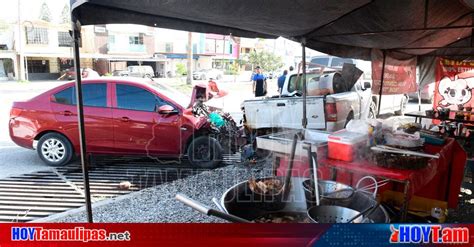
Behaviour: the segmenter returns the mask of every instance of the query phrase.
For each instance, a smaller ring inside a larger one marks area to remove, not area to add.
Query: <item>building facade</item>
[[[2,11],[10,15],[0,15],[0,80],[12,79],[41,80],[49,80],[58,78],[73,66],[73,43],[69,32],[70,28],[69,0],[17,0],[19,5],[13,4],[6,5]],[[80,45],[81,57],[81,68],[91,68],[103,75],[111,74],[117,71],[126,70],[129,65],[147,65],[152,67],[157,77],[163,77],[176,76],[179,69],[186,68],[188,44],[188,32],[127,24],[84,26],[81,31],[82,37]],[[283,40],[270,41],[235,37],[231,35],[192,33],[193,70],[200,70],[213,68],[223,70],[226,74],[253,70],[252,65],[247,65],[242,62],[249,53],[258,50],[272,50],[282,56],[287,65],[294,64],[295,54],[288,51],[288,47],[292,48],[296,45]]]

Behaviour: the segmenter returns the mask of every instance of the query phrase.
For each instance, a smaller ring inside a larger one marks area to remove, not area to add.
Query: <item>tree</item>
[[[61,13],[61,22],[62,24],[66,24],[70,22],[71,18],[70,16],[70,12],[69,5],[67,4],[65,4]]]
[[[184,64],[180,63],[176,65],[176,74],[181,76],[187,74],[186,66]]]
[[[51,13],[47,4],[45,3],[47,2],[43,2],[42,6],[41,7],[39,19],[49,22],[51,22]]]
[[[248,63],[254,65],[255,68],[255,66],[259,66],[265,71],[274,71],[280,69],[284,65],[282,61],[282,58],[270,52],[264,51],[251,51],[253,52],[249,53],[247,59],[246,59]]]

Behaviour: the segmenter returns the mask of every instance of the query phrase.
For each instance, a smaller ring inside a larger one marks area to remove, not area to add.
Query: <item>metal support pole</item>
[[[421,111],[421,89],[419,84],[418,88],[419,86],[417,94],[418,96],[418,111]]]
[[[87,156],[86,143],[85,129],[84,124],[83,101],[82,92],[82,85],[80,59],[80,51],[79,47],[81,36],[81,31],[80,22],[72,15],[72,31],[74,43],[74,60],[76,76],[75,84],[76,90],[77,113],[78,117],[78,125],[80,145],[80,152],[83,175],[84,185],[85,199],[87,214],[88,222],[93,224],[90,189],[88,169],[89,169],[89,161]]]
[[[381,107],[381,102],[383,90],[384,76],[385,71],[386,53],[384,49],[383,54],[383,61],[381,75],[380,87],[379,94],[378,108],[377,115],[380,113]]]
[[[303,114],[302,123],[303,129],[306,129],[308,120],[307,119],[307,94],[306,75],[306,54],[305,50],[306,46],[306,39],[304,38],[303,37],[301,41],[302,51],[302,71],[303,77],[302,75],[303,87]]]

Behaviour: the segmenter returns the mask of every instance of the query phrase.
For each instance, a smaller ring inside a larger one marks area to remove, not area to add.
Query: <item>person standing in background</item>
[[[267,92],[266,78],[263,74],[260,67],[258,65],[256,68],[255,74],[252,79],[253,83],[253,91],[255,95],[255,97],[265,96]]]
[[[278,78],[278,91],[281,96],[283,88],[286,78],[286,77],[288,73],[288,71],[286,70],[284,70],[282,75]]]

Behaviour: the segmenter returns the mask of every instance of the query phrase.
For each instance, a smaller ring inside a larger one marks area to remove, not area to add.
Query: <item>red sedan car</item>
[[[109,78],[92,79],[83,81],[83,96],[85,125],[87,148],[88,153],[128,155],[132,154],[147,155],[154,157],[181,157],[187,154],[192,164],[202,167],[213,167],[218,164],[222,154],[219,142],[207,134],[209,124],[206,118],[194,116],[190,108],[192,104],[191,98],[183,95],[161,84],[147,79],[115,78]],[[65,165],[79,152],[79,139],[77,119],[77,111],[74,82],[70,82],[55,88],[24,102],[15,102],[11,110],[9,125],[11,139],[18,145],[26,148],[35,149],[42,160],[49,165]]]

